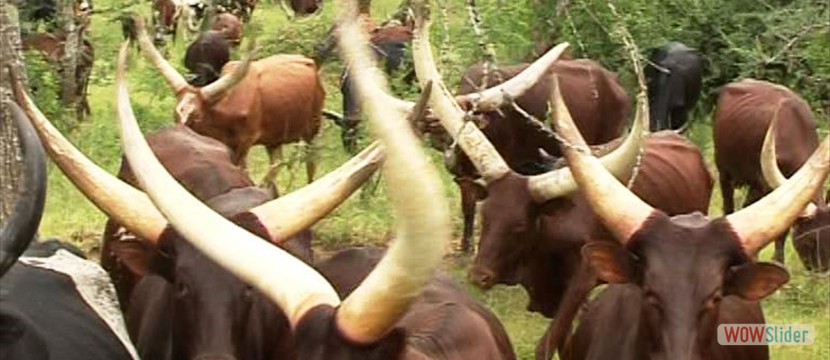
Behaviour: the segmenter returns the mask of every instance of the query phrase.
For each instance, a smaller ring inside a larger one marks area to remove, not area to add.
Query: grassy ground
[[[115,54],[122,40],[119,24],[111,21],[122,9],[133,9],[147,14],[149,5],[146,1],[136,1],[136,6],[115,0],[96,4],[99,13],[94,16],[91,35],[97,53],[90,92],[90,100],[93,111],[92,119],[66,131],[70,139],[87,155],[110,172],[117,172],[121,155],[115,122],[114,85]],[[787,260],[792,276],[791,282],[764,302],[768,323],[801,323],[814,324],[818,333],[815,345],[802,347],[780,346],[771,348],[775,359],[830,359],[830,284],[827,277],[807,274],[789,244]],[[319,246],[339,246],[356,243],[382,243],[389,237],[392,221],[382,186],[376,190],[366,187],[314,228]],[[41,229],[42,235],[75,241],[94,254],[106,218],[84,198],[54,166],[50,165],[49,191],[46,212]],[[262,1],[247,34],[257,33],[263,54],[287,52],[311,55],[314,43],[323,36],[332,22],[331,1],[321,16],[299,23],[288,23],[275,5]],[[525,311],[526,297],[520,289],[499,287],[486,293],[469,286],[470,291],[494,311],[507,327],[520,358],[532,359],[536,340],[546,328],[547,320]],[[173,96],[161,78],[135,51],[131,60],[129,81],[134,108],[144,130],[149,132],[172,123]],[[462,69],[474,61],[474,43],[462,0],[453,0],[449,6],[447,26],[453,44],[443,44],[441,48],[449,50],[442,55],[447,81],[454,86]],[[315,146],[320,163],[318,175],[327,172],[348,158],[340,146],[339,129],[327,121]],[[323,66],[322,72],[328,93],[326,108],[339,111],[341,102],[338,87],[340,63],[333,61]],[[299,187],[304,183],[300,165],[301,151],[289,146],[286,152],[288,161],[296,166],[280,174],[282,189]],[[712,165],[711,130],[706,120],[696,122],[690,131],[690,137],[700,145]],[[249,161],[254,179],[259,179],[264,172],[266,157],[263,150],[253,149]],[[394,10],[399,0],[376,0],[373,5],[374,17],[384,18]],[[465,284],[464,273],[468,258],[459,257],[447,262],[447,267]],[[453,213],[459,214],[457,189],[445,173],[444,178],[447,194],[452,199]],[[180,67],[185,42],[179,41],[169,49],[174,66]],[[720,196],[716,190],[711,206],[713,214],[720,214]],[[510,43],[497,43],[499,55],[510,53]],[[444,37],[440,25],[434,28],[436,41]],[[454,219],[456,235],[460,234],[460,215]],[[769,249],[762,254],[762,258],[769,258],[772,253]],[[434,157],[436,166],[442,167],[437,153]],[[515,61],[520,55],[512,56],[501,61]],[[56,118],[60,116],[60,109],[51,109]]]

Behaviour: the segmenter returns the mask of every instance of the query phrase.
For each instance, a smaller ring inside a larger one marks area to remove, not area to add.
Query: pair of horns
[[[6,220],[0,232],[0,278],[12,266],[33,240],[35,238],[42,215],[44,206],[47,182],[45,155],[35,132],[22,110],[15,103],[10,103],[11,115],[18,130],[18,138],[23,161],[22,179],[21,183],[23,187],[10,215]]]
[[[425,19],[423,0],[415,1],[416,17],[416,25],[413,41],[413,55],[416,74],[422,86],[430,81],[435,88],[430,97],[430,104],[446,130],[460,146],[479,172],[485,182],[489,183],[499,179],[511,172],[510,168],[486,137],[475,125],[465,120],[465,115],[459,104],[469,100],[482,110],[494,110],[520,96],[543,78],[547,81],[549,74],[549,69],[568,47],[567,43],[558,44],[537,60],[521,73],[500,85],[477,93],[452,97],[442,81],[434,60],[429,39],[429,21]],[[620,146],[602,158],[602,163],[617,177],[624,177],[635,164],[648,128],[648,106],[644,96],[639,96],[636,118],[629,134]],[[578,188],[569,168],[561,168],[542,174],[528,177],[529,190],[534,199],[541,202],[572,193]]]
[[[155,66],[165,79],[168,84],[177,94],[186,89],[192,88],[185,79],[162,55],[155,46],[147,33],[144,21],[140,16],[134,16],[139,45],[145,57]],[[246,75],[254,55],[251,47],[243,59],[240,65],[232,73],[224,75],[212,83],[196,90],[204,100],[209,103],[217,101],[229,90],[241,81]],[[251,45],[253,48],[253,41]]]
[[[557,130],[568,142],[575,146],[562,148],[577,182],[584,193],[594,211],[620,242],[627,243],[649,217],[658,210],[653,208],[638,197],[605,170],[599,160],[590,154],[584,140],[572,120],[560,92],[557,80],[553,96],[554,107],[556,112],[555,123]],[[745,253],[753,257],[777,235],[786,230],[822,185],[830,171],[830,135],[824,139],[811,157],[793,177],[785,181],[775,190],[750,206],[725,217],[739,240]]]
[[[763,177],[770,188],[775,189],[781,186],[788,180],[781,171],[777,163],[776,144],[776,129],[779,117],[779,113],[785,102],[780,102],[775,111],[764,140],[760,158]],[[800,216],[805,217],[811,217],[815,215],[818,208],[815,204],[809,203]]]

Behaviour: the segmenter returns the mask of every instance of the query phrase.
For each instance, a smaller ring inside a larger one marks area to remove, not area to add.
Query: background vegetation
[[[821,136],[826,135],[830,108],[830,36],[827,1],[816,0],[623,0],[614,2],[642,51],[669,41],[680,41],[701,50],[707,61],[705,94],[688,135],[702,148],[714,173],[709,116],[718,87],[739,78],[752,77],[783,83],[803,95],[812,106],[821,128]],[[555,41],[571,41],[574,57],[590,57],[619,73],[633,94],[631,69],[617,40],[607,32],[614,26],[606,2],[593,0],[478,0],[485,40],[493,46],[498,64],[509,64],[533,58],[540,48]],[[115,56],[122,39],[117,17],[129,10],[149,15],[150,2],[134,0],[97,1],[89,36],[95,47],[96,58],[90,87],[91,119],[75,125],[72,112],[55,99],[54,78],[34,53],[26,55],[30,82],[38,87],[37,102],[83,152],[110,172],[116,173],[122,157],[115,121],[114,86]],[[827,276],[807,274],[788,244],[787,264],[792,274],[791,282],[764,302],[768,323],[814,323],[819,334],[814,346],[772,348],[774,359],[830,359],[830,286]],[[383,243],[390,235],[392,222],[382,188],[368,186],[315,227],[317,243],[322,250],[358,243]],[[41,228],[42,236],[75,241],[94,255],[106,218],[89,203],[55,167],[51,165],[46,214]],[[263,56],[278,53],[298,53],[312,56],[315,44],[323,38],[333,21],[333,0],[327,0],[321,15],[301,22],[289,22],[275,3],[263,0],[247,29],[247,39],[257,36]],[[453,88],[465,67],[483,58],[463,0],[443,0],[433,7],[433,37],[446,82]],[[165,82],[147,62],[134,51],[128,79],[134,108],[144,130],[148,133],[171,124],[174,99]],[[525,312],[526,295],[520,289],[499,287],[485,294],[471,287],[470,291],[492,308],[506,325],[521,359],[532,359],[535,343],[548,324],[542,317]],[[340,146],[339,129],[328,121],[315,145],[322,175],[348,158]],[[340,111],[339,77],[342,67],[336,59],[321,66],[327,92],[326,109]],[[372,8],[375,19],[385,19],[397,10],[400,0],[375,0]],[[265,172],[266,152],[255,148],[249,159],[252,177],[258,180]],[[280,174],[281,189],[303,186],[301,165]],[[445,173],[446,190],[454,207],[456,235],[461,235],[457,188]],[[466,256],[455,256],[447,260],[447,269],[465,283]],[[167,49],[171,61],[180,69],[186,41],[181,38]],[[719,192],[715,191],[711,208],[713,216],[722,213]],[[286,152],[289,163],[296,163],[305,154],[292,148]],[[412,98],[417,91],[401,85],[402,95]],[[436,166],[443,167],[437,153],[434,158]],[[761,256],[768,259],[772,252],[768,249]]]

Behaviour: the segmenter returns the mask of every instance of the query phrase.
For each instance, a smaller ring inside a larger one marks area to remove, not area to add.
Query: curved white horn
[[[18,101],[37,131],[44,146],[52,159],[62,171],[84,195],[102,211],[142,239],[152,242],[156,242],[167,225],[167,222],[154,206],[145,194],[102,169],[95,164],[76,148],[55,128],[38,108],[22,87],[20,81],[13,81],[13,85]]]
[[[225,93],[236,85],[245,78],[249,70],[255,52],[253,50],[255,42],[251,40],[248,52],[243,59],[237,66],[235,70],[229,74],[224,75],[215,81],[199,89],[202,96],[208,103],[218,101]]]
[[[625,244],[655,210],[632,192],[609,172],[598,159],[591,155],[590,150],[573,121],[559,90],[558,78],[554,76],[553,106],[556,113],[554,117],[557,131],[563,138],[562,150],[580,190],[584,192],[589,203],[596,214],[621,243]],[[641,124],[642,118],[638,123],[645,130],[648,126]]]
[[[343,303],[336,315],[338,327],[347,338],[365,344],[375,341],[385,335],[402,316],[432,278],[447,246],[450,235],[449,211],[438,176],[406,119],[406,114],[395,110],[385,89],[385,82],[379,70],[374,66],[366,46],[368,39],[353,20],[356,12],[352,4],[351,12],[343,12],[340,45],[363,109],[371,121],[376,133],[387,146],[387,159],[383,169],[389,185],[387,191],[396,211],[398,227],[397,236],[382,260],[363,282]]]
[[[779,117],[779,113],[783,105],[781,101],[775,111],[764,140],[760,157],[762,173],[766,182],[770,188],[775,189],[783,185],[787,179],[781,171],[777,163],[777,156],[775,147],[776,129]],[[810,202],[800,216],[807,217],[814,215],[819,208],[814,204]]]
[[[147,33],[144,21],[140,16],[134,16],[135,23],[138,42],[143,54],[159,71],[163,76],[171,88],[177,93],[190,86],[182,75],[167,61],[153,44]]]
[[[631,176],[631,171],[641,159],[641,151],[648,128],[649,117],[646,98],[643,93],[642,96],[638,96],[638,105],[635,120],[629,134],[619,146],[599,159],[602,165],[616,178],[622,180]],[[577,191],[577,184],[569,166],[538,175],[529,176],[528,183],[530,193],[536,201],[543,202],[559,197],[566,196]],[[567,111],[564,102],[561,98],[555,102],[562,103],[563,109],[559,114]],[[561,96],[561,92],[554,95]]]
[[[489,88],[480,92],[461,95],[455,97],[456,101],[460,103],[471,103],[476,105],[476,109],[480,111],[494,111],[506,104],[521,96],[538,82],[547,80],[547,75],[551,66],[555,63],[568,47],[569,43],[561,43],[551,49],[533,63],[519,74],[512,78],[497,86]]]
[[[325,279],[307,265],[278,247],[267,242],[232,223],[213,211],[190,194],[169,174],[155,157],[142,135],[132,111],[124,76],[129,44],[125,44],[118,53],[117,104],[123,148],[135,175],[153,202],[181,235],[210,258],[240,278],[254,286],[275,302],[286,314],[292,325],[296,326],[304,314],[313,307],[321,305],[338,306],[339,296]]]
[[[478,129],[474,123],[465,121],[463,112],[443,83],[435,64],[429,40],[429,21],[424,18],[421,10],[416,13],[416,26],[413,39],[413,55],[416,74],[421,86],[431,82],[433,87],[430,99],[430,104],[445,129],[458,143],[470,159],[484,180],[489,183],[506,175],[510,170],[507,164],[482,132]]]
[[[340,167],[302,188],[258,206],[249,211],[267,231],[271,242],[279,243],[316,223],[335,209],[374,174],[384,159],[385,153],[379,142],[374,142],[362,151]]]

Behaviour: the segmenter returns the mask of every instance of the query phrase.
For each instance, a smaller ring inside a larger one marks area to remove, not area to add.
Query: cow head
[[[289,305],[280,309],[273,306],[273,296],[263,297],[269,290],[263,290],[261,282],[249,278],[254,272],[227,271],[228,261],[216,261],[215,255],[234,253],[237,246],[257,249],[253,253],[280,254],[257,262],[266,272],[276,270],[275,264],[286,262],[294,264],[280,271],[285,277],[303,273],[306,265],[275,246],[303,231],[335,208],[367,179],[379,166],[384,155],[381,146],[374,144],[340,168],[296,192],[254,207],[249,203],[238,203],[239,196],[229,196],[225,199],[212,198],[210,205],[223,214],[234,214],[232,221],[248,231],[241,231],[246,241],[237,245],[234,236],[225,236],[226,249],[211,252],[187,242],[189,232],[175,230],[145,194],[100,169],[74,148],[42,115],[22,89],[22,84],[15,82],[15,91],[55,160],[68,177],[104,212],[144,241],[143,246],[152,248],[152,254],[147,262],[135,261],[132,266],[145,266],[147,272],[161,278],[169,292],[173,318],[159,319],[169,323],[176,358],[198,358],[202,356],[221,356],[245,359],[259,358],[262,347],[249,346],[260,333],[269,336],[258,343],[276,347],[279,340],[269,337],[281,329],[287,334],[286,315],[295,320],[298,315],[292,310],[301,306],[291,302],[295,297],[289,294],[279,299],[289,299]],[[134,121],[124,81],[128,47],[126,42],[119,54],[117,82],[119,90],[119,114],[125,119]],[[271,290],[278,287],[292,289],[307,286],[301,278],[282,283],[278,281],[267,286]],[[142,169],[131,160],[131,167],[140,181]],[[242,257],[232,261],[242,263],[253,261]],[[257,196],[246,196],[249,201]],[[258,334],[252,327],[262,330]],[[299,216],[284,216],[290,213]]]
[[[225,94],[240,82],[245,79],[254,53],[250,51],[232,73],[224,75],[212,83],[200,88],[189,85],[185,79],[161,54],[155,47],[147,34],[143,19],[136,17],[135,21],[139,45],[144,55],[159,71],[163,76],[172,90],[176,93],[177,103],[175,110],[175,116],[178,123],[190,125],[205,123],[210,123],[212,105],[223,98]]]
[[[541,204],[557,198],[563,198],[575,191],[576,185],[568,168],[561,168],[541,175],[525,176],[511,170],[480,129],[465,121],[466,115],[461,109],[474,109],[484,112],[495,110],[532,88],[566,49],[567,44],[559,44],[520,73],[498,86],[475,93],[450,98],[445,91],[433,91],[431,106],[447,133],[451,135],[469,158],[486,184],[486,199],[482,209],[483,225],[478,254],[470,275],[473,282],[486,289],[500,282],[511,283],[517,281],[517,262],[526,254],[540,225]],[[636,162],[648,118],[646,113],[640,109],[632,132],[618,148],[603,157],[603,163],[617,176],[625,176]],[[416,72],[422,85],[429,81],[440,82],[440,77],[432,57],[429,41],[428,23],[419,11],[416,15],[416,28],[413,40],[413,51]]]
[[[20,255],[24,252],[36,235],[42,214],[45,200],[47,178],[45,164],[45,155],[35,132],[22,110],[15,103],[10,103],[8,110],[18,130],[18,136],[23,163],[23,168],[21,175],[25,178],[20,182],[23,186],[13,208],[12,212],[0,229],[0,278],[15,263]],[[14,73],[10,69],[8,73]]]
[[[806,269],[811,271],[826,272],[830,267],[830,224],[830,204],[826,203],[830,200],[830,189],[824,198],[817,192],[812,202],[800,213],[793,225],[793,245]],[[779,167],[775,147],[776,140],[774,135],[779,116],[780,107],[775,111],[764,141],[760,157],[762,173],[765,180],[769,187],[774,189],[782,186],[787,179]]]
[[[563,151],[580,189],[597,215],[618,241],[618,244],[592,243],[583,247],[583,256],[602,280],[611,283],[627,283],[637,285],[643,296],[642,309],[651,352],[655,358],[690,359],[709,358],[710,345],[715,333],[721,301],[725,296],[736,296],[749,301],[760,301],[788,281],[789,276],[786,270],[775,264],[754,262],[757,253],[794,221],[823,183],[830,171],[830,137],[826,138],[805,165],[787,182],[767,196],[738,212],[713,220],[697,213],[671,217],[645,203],[604,169],[599,160],[591,156],[562,99],[556,84],[552,101],[557,114],[555,124],[565,144]]]

